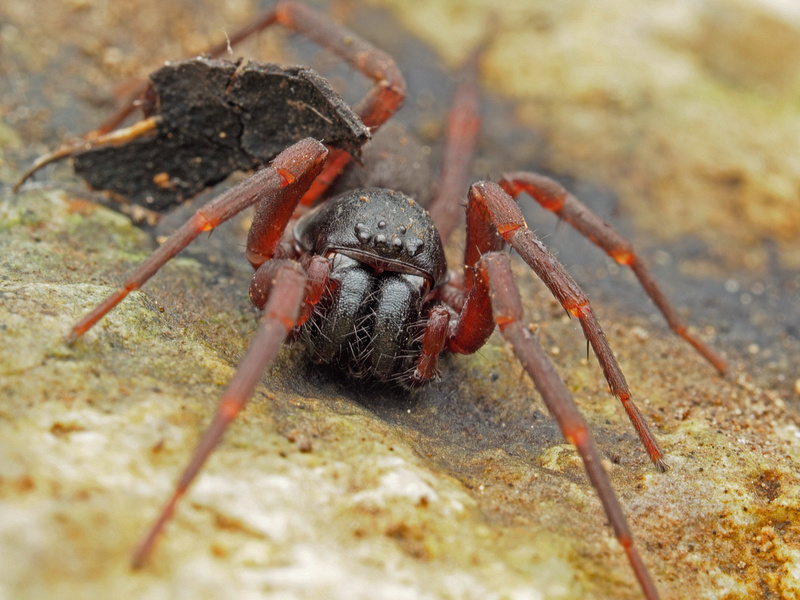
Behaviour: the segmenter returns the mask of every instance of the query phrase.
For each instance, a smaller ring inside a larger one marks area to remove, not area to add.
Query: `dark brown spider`
[[[628,242],[555,181],[529,172],[505,173],[497,183],[485,181],[470,185],[467,203],[467,235],[463,277],[449,274],[442,249],[455,227],[479,120],[475,86],[468,81],[457,94],[451,116],[438,192],[427,211],[405,193],[381,187],[359,187],[335,196],[329,189],[347,168],[352,155],[344,150],[330,150],[314,139],[301,140],[280,153],[268,166],[201,208],[112,294],[74,327],[67,339],[73,343],[126,296],[140,286],[203,231],[208,231],[251,205],[258,208],[247,242],[247,257],[256,270],[250,289],[251,300],[264,311],[260,327],[221,401],[215,417],[165,507],[134,556],[135,567],[146,561],[180,497],[184,494],[288,336],[302,339],[317,362],[338,363],[355,377],[368,377],[416,387],[436,377],[438,358],[445,351],[468,354],[481,348],[497,324],[536,386],[567,440],[575,445],[617,537],[624,548],[645,597],[655,599],[659,594],[638,552],[623,513],[580,413],[566,388],[522,318],[522,306],[504,246],[509,243],[544,282],[568,313],[577,317],[614,394],[621,401],[656,468],[665,470],[661,449],[631,397],[627,384],[584,293],[538,238],[527,227],[514,198],[524,192],[568,222],[618,262],[630,267],[672,328],[724,374],[727,364],[717,353],[687,331],[676,312]],[[312,38],[376,82],[355,112],[373,133],[404,103],[405,81],[390,56],[298,3],[282,2],[256,23],[231,39],[233,43],[276,22]],[[133,125],[117,136],[127,142],[140,135]],[[98,130],[94,138],[109,142],[106,131]],[[290,237],[286,229],[301,212]],[[321,204],[310,212],[305,209],[319,200]]]

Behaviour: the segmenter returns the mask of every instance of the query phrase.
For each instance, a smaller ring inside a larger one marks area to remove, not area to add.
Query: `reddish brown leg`
[[[330,151],[330,160],[327,162],[326,167],[318,178],[314,182],[302,199],[300,203],[301,207],[309,207],[322,197],[326,191],[344,171],[347,166],[350,162],[352,157],[345,151],[333,148]]]
[[[482,218],[488,220],[542,280],[567,311],[578,318],[587,339],[592,346],[612,391],[620,400],[654,464],[662,471],[666,469],[662,459],[663,453],[639,410],[633,402],[625,378],[585,295],[578,285],[541,241],[529,230],[515,201],[496,184],[489,182],[478,182],[470,188],[468,203],[468,225],[470,221],[470,213],[474,213],[474,219]],[[487,242],[481,237],[470,238],[468,229],[467,259],[473,258],[472,247],[491,249],[495,241]],[[485,229],[480,235],[487,236],[489,232]]]
[[[452,107],[449,113],[442,160],[435,196],[430,205],[429,212],[445,246],[458,223],[463,212],[463,203],[470,180],[470,171],[480,126],[480,106],[476,72],[478,56],[476,53],[464,69],[464,78],[452,101]]]
[[[295,326],[305,287],[305,277],[301,268],[297,263],[285,260],[273,260],[263,265],[262,269],[268,270],[271,289],[264,291],[269,298],[265,307],[260,326],[238,369],[223,395],[212,423],[206,431],[169,500],[163,508],[154,524],[133,557],[133,568],[140,568],[150,555],[160,533],[173,514],[176,503],[185,493],[208,457],[220,441],[228,425],[244,407],[264,371],[274,358],[289,332]]]
[[[448,327],[450,320],[450,311],[445,307],[440,305],[433,308],[429,314],[423,339],[422,348],[415,370],[411,378],[411,384],[417,386],[437,376],[438,370],[438,359],[444,349],[448,336]]]
[[[406,92],[405,80],[391,56],[376,48],[370,43],[299,2],[281,2],[275,7],[274,12],[278,22],[305,35],[323,47],[335,53],[366,76],[377,83],[359,103],[356,109],[364,124],[372,128],[378,127],[391,117],[405,100]]]
[[[63,145],[52,152],[38,158],[30,168],[26,170],[12,189],[14,193],[18,192],[23,183],[32,175],[45,166],[52,163],[71,156],[79,152],[85,151],[95,147],[106,145],[122,145],[156,129],[161,121],[161,117],[150,117],[124,129],[108,132],[95,131],[89,140],[88,134],[83,141]]]
[[[303,302],[297,321],[296,327],[303,325],[312,313],[316,305],[321,299],[327,285],[332,263],[327,258],[317,255],[313,256],[303,255],[301,263],[305,272],[306,280]],[[256,271],[251,281],[249,293],[251,302],[259,309],[263,309],[269,298],[269,292],[272,286],[272,281],[274,277],[272,264],[277,261],[273,259],[261,265]]]
[[[480,127],[480,107],[477,74],[478,50],[470,59],[463,71],[464,80],[455,94],[449,114],[440,173],[435,196],[428,211],[445,245],[459,221],[462,208],[463,193],[469,181],[470,169]],[[482,240],[480,246],[468,243],[463,282],[459,280],[457,285],[446,285],[439,291],[441,300],[458,312],[458,319],[450,324],[450,331],[445,343],[447,350],[454,353],[469,354],[476,352],[486,341],[494,329],[487,289],[473,286],[474,267],[481,253],[502,248],[504,243],[488,219],[467,214],[467,240]],[[468,291],[464,297],[463,290]]]
[[[515,198],[522,192],[526,192],[546,209],[552,211],[603,250],[619,264],[630,266],[645,291],[663,315],[672,330],[687,341],[723,375],[727,372],[727,363],[718,353],[690,332],[673,305],[668,299],[647,267],[636,255],[630,243],[620,234],[554,180],[544,176],[527,172],[504,173],[499,183],[508,194]]]
[[[473,281],[468,289],[467,294],[457,320],[453,325],[446,344],[448,351],[461,354],[471,354],[478,351],[486,342],[492,333],[495,325],[491,312],[491,303],[488,292],[488,288],[475,285]],[[471,272],[473,267],[468,267]]]
[[[462,308],[458,311],[459,315],[447,343],[448,350],[455,353],[470,354],[480,349],[490,336],[495,326],[492,316],[490,300],[487,287],[475,285],[475,270],[482,255],[494,251],[499,251],[506,245],[494,224],[485,206],[468,199],[468,207],[466,217],[466,244],[464,261],[463,284],[466,295]]]
[[[167,262],[176,255],[203,231],[209,231],[253,204],[261,201],[260,212],[269,212],[285,220],[281,223],[264,224],[262,249],[275,249],[297,203],[310,184],[323,167],[327,150],[322,144],[310,138],[297,143],[278,155],[268,167],[260,171],[199,209],[194,215],[125,280],[122,286],[73,327],[66,340],[71,343],[81,336],[131,292],[141,286]]]
[[[645,596],[649,600],[656,600],[659,595],[644,563],[636,548],[623,511],[600,460],[586,424],[567,389],[535,338],[523,324],[521,299],[506,255],[494,252],[482,257],[479,264],[479,275],[476,286],[489,288],[494,318],[498,326],[534,383],[567,440],[576,446],[590,480],[597,492],[615,534],[624,549]]]

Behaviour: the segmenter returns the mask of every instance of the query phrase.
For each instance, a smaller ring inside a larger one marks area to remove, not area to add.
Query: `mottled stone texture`
[[[66,166],[48,168],[15,197],[9,186],[34,156],[69,134],[88,130],[111,111],[113,86],[153,69],[162,59],[194,55],[255,13],[249,2],[11,1],[0,6],[0,596],[4,598],[640,598],[639,591],[579,463],[499,336],[475,356],[447,358],[442,381],[413,396],[380,388],[358,388],[306,363],[298,347],[287,347],[176,513],[150,566],[135,574],[127,568],[130,553],[162,503],[207,422],[258,321],[249,304],[241,222],[227,226],[172,263],[71,349],[61,341],[72,324],[145,256],[180,217],[167,218],[155,235],[96,203]],[[645,558],[665,598],[797,598],[800,594],[798,395],[797,215],[797,62],[784,57],[800,45],[796,16],[764,2],[661,2],[654,8],[619,0],[605,3],[556,2],[487,3],[404,3],[410,12],[358,11],[353,3],[334,3],[330,11],[398,56],[412,91],[404,117],[437,155],[447,85],[430,44],[454,62],[490,27],[495,27],[482,62],[487,124],[475,176],[538,167],[556,175],[632,238],[692,322],[733,360],[733,378],[725,381],[664,327],[629,276],[598,256],[593,247],[545,218],[538,229],[590,291],[636,398],[668,452],[669,473],[655,473],[585,346],[580,332],[522,265],[516,265],[530,319],[586,415]],[[284,45],[282,36],[263,36],[257,57],[270,58]],[[309,60],[308,47],[292,47],[296,60]],[[352,73],[346,69],[331,74],[337,86]]]

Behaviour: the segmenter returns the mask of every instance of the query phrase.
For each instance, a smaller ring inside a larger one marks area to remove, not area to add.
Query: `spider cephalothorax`
[[[336,363],[354,376],[407,384],[412,381],[431,304],[426,302],[429,292],[445,283],[447,271],[441,239],[427,211],[411,198],[399,192],[381,188],[356,189],[331,199],[298,221],[294,228],[294,239],[301,252],[325,257],[330,263],[329,281],[324,295],[298,334],[316,362]]]
[[[468,164],[478,129],[477,90],[469,78],[453,101],[439,182],[428,212],[415,200],[401,184],[416,179],[402,161],[384,161],[380,177],[354,177],[345,171],[362,143],[395,113],[405,98],[405,82],[392,58],[358,37],[299,4],[284,1],[230,42],[277,22],[313,38],[376,82],[373,88],[352,112],[321,83],[316,88],[354,132],[354,139],[332,150],[314,139],[296,139],[266,167],[202,207],[110,296],[74,327],[67,338],[73,342],[195,238],[248,207],[257,207],[245,253],[256,271],[249,291],[252,302],[263,311],[262,323],[222,399],[216,415],[172,495],[134,557],[136,566],[146,561],[175,506],[246,401],[291,332],[304,342],[314,360],[339,365],[352,375],[416,387],[438,376],[438,358],[443,352],[475,353],[497,326],[512,347],[568,441],[574,444],[647,599],[658,598],[657,590],[635,546],[623,512],[575,403],[523,318],[522,304],[504,247],[510,245],[547,286],[566,311],[578,319],[615,396],[620,400],[654,464],[663,471],[663,453],[634,402],[626,381],[585,294],[526,224],[515,200],[523,192],[570,224],[622,265],[629,266],[670,325],[722,373],[726,361],[689,331],[650,273],[624,238],[552,179],[528,172],[505,173],[496,183],[484,181],[468,186],[463,274],[449,279],[443,248],[453,230],[467,188]],[[56,159],[105,146],[123,146],[150,134],[163,135],[167,116],[157,115],[123,130],[94,132],[82,143],[44,157],[25,175]],[[159,190],[181,187],[178,174],[154,169],[152,179]],[[338,195],[329,192],[333,184],[354,180],[373,182]],[[228,84],[244,71],[225,67]],[[210,95],[214,104],[227,99],[222,91]],[[181,151],[191,153],[191,139]],[[211,127],[217,137],[228,133]]]

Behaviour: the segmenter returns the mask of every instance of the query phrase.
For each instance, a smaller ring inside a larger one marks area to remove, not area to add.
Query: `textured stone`
[[[287,347],[178,509],[150,565],[137,574],[128,570],[129,555],[165,498],[207,422],[258,321],[247,300],[248,272],[239,225],[227,226],[164,269],[72,348],[61,342],[68,328],[156,246],[150,235],[132,226],[127,219],[87,200],[68,168],[50,168],[15,197],[9,187],[29,157],[60,140],[53,128],[74,133],[93,127],[101,118],[92,105],[111,85],[164,59],[196,53],[219,33],[220,23],[244,22],[250,9],[239,4],[42,2],[13,2],[0,7],[4,22],[0,104],[5,122],[0,134],[0,520],[0,595],[12,598],[161,597],[224,598],[640,598],[640,593],[572,448],[566,444],[511,354],[497,335],[478,355],[446,359],[441,382],[412,397],[382,389],[358,389],[308,365],[296,347]],[[589,282],[597,285],[602,322],[638,401],[668,453],[669,473],[654,472],[592,358],[587,362],[581,332],[523,267],[517,265],[529,320],[538,324],[538,333],[586,415],[642,552],[665,598],[797,598],[800,435],[794,386],[796,350],[787,324],[783,338],[747,337],[779,320],[770,291],[789,316],[796,271],[761,260],[775,249],[782,258],[796,240],[762,243],[760,234],[743,238],[750,262],[726,255],[738,238],[714,219],[736,217],[745,229],[764,232],[736,202],[758,201],[759,194],[723,194],[723,211],[697,207],[720,198],[655,188],[672,204],[699,208],[701,224],[664,213],[658,221],[708,237],[707,245],[686,254],[683,237],[658,247],[651,257],[676,284],[667,291],[719,335],[721,349],[734,359],[734,381],[724,381],[660,324],[648,322],[646,306],[629,280],[606,267]],[[543,87],[534,101],[519,99],[519,115],[532,115],[528,102],[550,107],[535,120],[547,143],[538,150],[559,173],[605,182],[625,199],[616,218],[631,219],[639,247],[652,237],[647,214],[626,195],[626,186],[649,187],[653,174],[614,171],[593,152],[599,142],[625,144],[619,122],[642,104],[608,101],[613,82],[651,71],[619,67],[617,79],[591,69],[616,64],[586,56],[638,57],[613,46],[654,26],[651,18],[593,32],[587,3],[533,4],[541,16],[527,17],[511,6],[502,16],[497,40],[518,39],[525,26],[560,32],[567,47],[584,42],[584,75],[556,69],[549,57],[524,58],[535,36],[520,46],[518,62],[492,45],[485,60],[510,72],[538,63],[567,79],[586,80],[588,92],[569,102]],[[693,129],[710,144],[719,143],[698,117],[689,128],[659,130],[665,148],[693,148],[709,163],[717,147],[701,152],[684,138]],[[674,150],[652,167],[681,179],[701,174],[697,190],[709,190],[707,178]],[[709,97],[717,121],[730,100],[685,87],[686,105],[671,97],[677,108],[695,114]],[[504,129],[498,125],[485,135],[491,153],[479,165],[506,163]],[[696,23],[699,18],[669,2],[660,27]],[[388,15],[356,16],[337,3],[336,15],[375,25]],[[791,182],[790,149],[774,158],[779,175]],[[485,5],[464,7],[464,17],[487,22]],[[661,87],[631,96],[662,106]],[[629,5],[622,0],[599,8],[622,19]],[[561,254],[576,273],[584,262],[565,247]],[[767,3],[736,3],[738,10],[768,11]],[[755,132],[779,132],[780,120],[760,123]],[[536,133],[509,121],[516,134],[537,141]],[[658,43],[667,48],[689,34],[671,34]],[[484,82],[495,87],[501,76],[490,66]],[[741,135],[740,120],[727,122],[731,135]],[[639,156],[633,146],[613,160]],[[677,61],[693,74],[695,58]],[[469,37],[456,27],[450,44]],[[439,7],[455,26],[459,14]],[[505,20],[516,21],[516,31],[504,33]],[[561,233],[547,237],[556,244],[570,238]],[[743,86],[759,73],[749,66]],[[715,248],[725,258],[702,258]],[[749,90],[755,105],[764,98]]]

